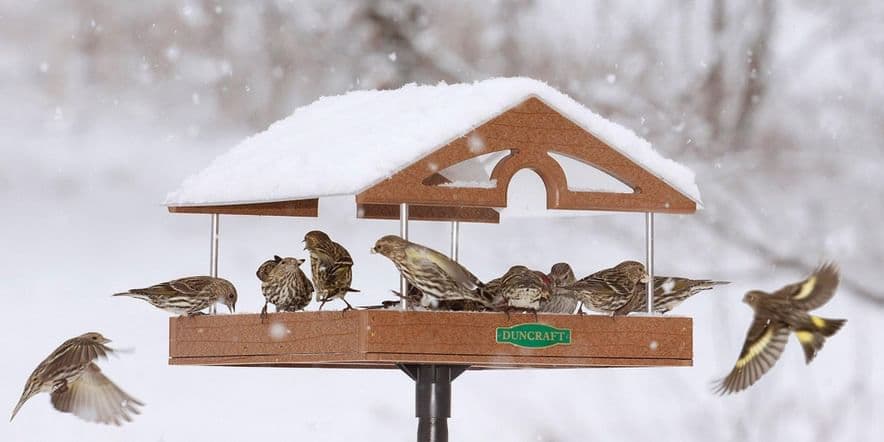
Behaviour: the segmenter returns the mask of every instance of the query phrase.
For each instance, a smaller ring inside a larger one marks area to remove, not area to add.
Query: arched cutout
[[[517,173],[523,169],[529,169],[535,172],[542,180],[546,189],[547,197],[547,208],[553,208],[558,206],[560,202],[560,196],[563,191],[567,192],[567,184],[564,172],[560,166],[549,156],[526,150],[514,150],[511,154],[504,158],[497,164],[492,172],[491,178],[496,181],[498,186],[503,192],[503,198],[505,204],[511,179]]]
[[[534,217],[547,212],[547,188],[540,175],[533,170],[525,168],[516,172],[511,178],[507,187],[507,191],[506,208],[501,209],[501,214],[507,217],[519,218],[524,217]]]
[[[621,193],[634,193],[635,189],[629,184],[602,170],[591,164],[563,153],[552,151],[546,153],[555,160],[563,169],[566,177],[568,190],[574,192],[598,192]]]

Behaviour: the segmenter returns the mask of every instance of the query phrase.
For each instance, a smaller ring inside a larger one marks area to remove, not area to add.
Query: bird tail
[[[143,294],[130,291],[128,292],[122,292],[113,294],[112,296],[116,297],[117,296],[123,296],[132,297],[137,299],[148,300],[147,296]]]
[[[368,310],[388,309],[397,308],[400,304],[400,300],[389,300],[381,302],[383,303],[379,305],[361,306],[358,308]]]
[[[799,330],[795,332],[796,336],[801,344],[805,355],[805,359],[807,364],[811,362],[824,345],[826,338],[834,335],[846,322],[846,320],[840,319],[829,319],[813,316],[811,316],[811,321],[816,330]]]
[[[826,337],[830,337],[840,330],[847,321],[843,319],[829,319],[815,316],[811,316],[811,321],[818,330],[819,333]]]
[[[23,405],[31,396],[27,394],[27,391],[22,394],[22,396],[19,401],[16,405],[14,409],[10,418],[10,422],[11,422],[20,410]]]
[[[695,280],[687,287],[686,287],[689,291],[691,296],[701,291],[714,289],[716,286],[730,284],[730,281],[712,280]]]
[[[806,364],[809,364],[814,358],[825,342],[825,338],[820,332],[805,331],[796,331],[795,333],[801,345],[805,355]]]

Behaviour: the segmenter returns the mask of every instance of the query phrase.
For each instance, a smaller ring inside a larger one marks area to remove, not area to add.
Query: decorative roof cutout
[[[693,213],[696,209],[695,202],[568,119],[536,97],[532,97],[398,172],[388,179],[356,195],[359,204],[397,204],[403,202],[422,205],[506,208],[508,185],[514,174],[523,169],[531,169],[541,177],[547,190],[547,209]],[[490,178],[496,187],[455,187],[427,184],[426,180],[440,171],[480,155],[505,150],[511,151],[495,165]],[[623,182],[629,183],[634,192],[628,194],[591,191],[577,191],[569,189],[566,176],[561,165],[550,156],[549,152],[558,153],[588,164]],[[482,150],[476,149],[475,139],[482,139]]]
[[[568,184],[568,189],[572,191],[588,191],[622,193],[633,193],[634,189],[627,183],[625,183],[585,162],[570,157],[570,156],[550,151],[548,154],[563,168]]]

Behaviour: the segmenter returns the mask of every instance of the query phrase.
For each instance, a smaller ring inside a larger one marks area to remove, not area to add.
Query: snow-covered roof
[[[596,114],[581,104],[543,82],[528,78],[496,78],[468,84],[408,85],[395,90],[352,91],[340,96],[323,97],[306,106],[296,109],[292,115],[273,124],[266,130],[246,139],[226,153],[218,157],[204,170],[187,178],[180,188],[168,194],[165,205],[172,206],[217,205],[256,203],[304,199],[336,195],[355,195],[533,96],[540,100],[699,204],[700,193],[690,169],[657,153],[648,142],[631,131]]]

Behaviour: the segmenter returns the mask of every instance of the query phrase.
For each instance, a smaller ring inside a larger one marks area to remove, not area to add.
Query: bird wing
[[[331,249],[329,252],[332,257],[333,257],[336,264],[349,264],[351,267],[353,264],[352,258],[349,253],[344,247],[339,244],[335,242],[331,242]]]
[[[351,256],[345,248],[336,242],[330,241],[326,242],[322,242],[309,249],[312,255],[314,255],[327,265],[349,262],[349,266],[353,264]]]
[[[256,271],[256,275],[260,281],[265,282],[270,273],[280,262],[273,259],[263,262]]]
[[[315,290],[310,278],[308,278],[304,272],[300,272],[300,276],[308,294],[312,294]]]
[[[499,293],[503,284],[504,278],[505,277],[501,276],[490,281],[486,283],[482,289],[483,293],[489,298],[493,297]]]
[[[43,363],[47,368],[46,373],[50,373],[56,370],[65,367],[81,367],[99,358],[106,358],[108,354],[113,353],[114,350],[99,342],[78,337],[70,339],[59,346]]]
[[[641,307],[643,303],[646,308],[647,306],[647,299],[646,290],[642,291],[641,288],[641,284],[636,284],[633,288],[632,292],[628,295],[627,301],[613,312],[615,316],[626,315],[631,312],[638,311]]]
[[[481,283],[478,278],[458,263],[453,261],[444,255],[428,248],[410,245],[405,248],[406,256],[416,262],[420,262],[427,265],[436,267],[441,273],[449,276],[460,285],[469,290],[473,290],[479,287]]]
[[[128,422],[132,419],[130,414],[140,414],[138,407],[145,405],[126,393],[106,377],[94,363],[90,363],[79,377],[64,388],[59,388],[51,393],[51,404],[60,411],[71,413],[78,417],[87,421],[108,424],[119,425],[124,421]]]
[[[579,281],[577,287],[594,292],[601,292],[608,291],[626,297],[631,296],[633,287],[627,287],[624,279],[617,277],[618,275],[602,271],[584,278]]]
[[[191,295],[195,295],[200,293],[209,285],[214,281],[214,278],[203,276],[195,276],[191,277],[187,277],[174,280],[169,282],[168,284],[171,289],[180,294]]]
[[[806,311],[815,309],[825,304],[832,298],[839,283],[839,271],[836,265],[832,263],[826,263],[815,270],[813,274],[803,281],[798,283],[788,285],[775,292],[772,296],[790,300],[794,306]]]
[[[739,357],[733,369],[718,385],[715,390],[719,394],[726,394],[738,392],[747,388],[752,385],[774,365],[784,350],[789,334],[789,329],[786,324],[775,320],[761,318],[756,315],[748,333]]]

